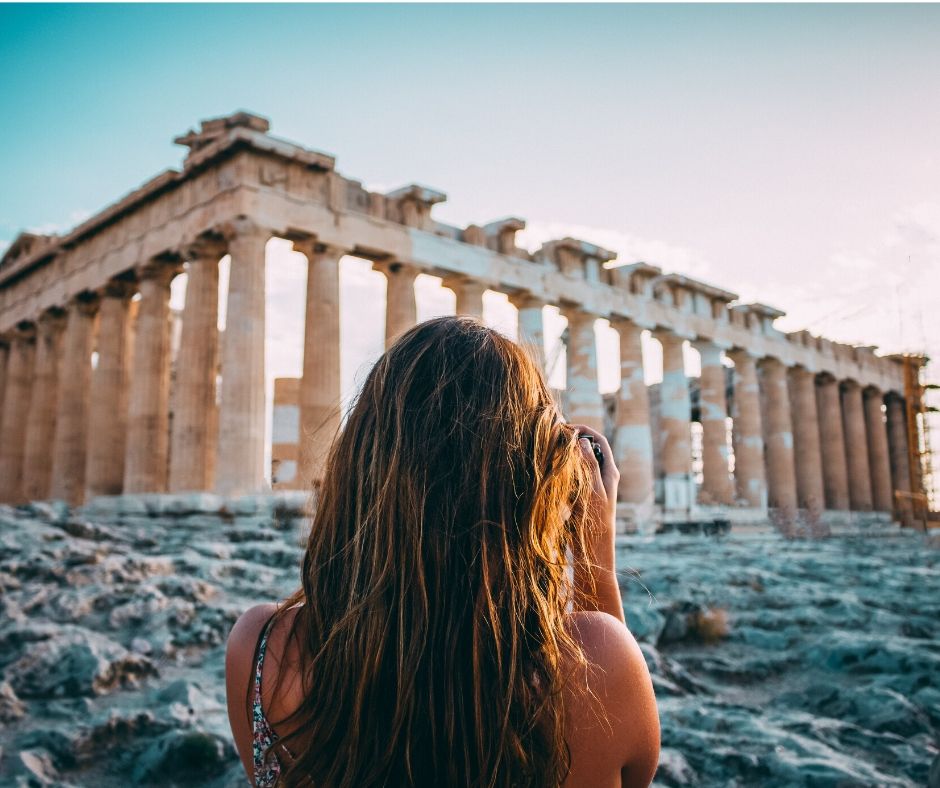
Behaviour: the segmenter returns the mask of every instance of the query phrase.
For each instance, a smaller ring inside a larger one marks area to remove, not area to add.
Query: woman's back
[[[570,749],[571,769],[564,788],[608,788],[649,785],[655,771],[659,752],[659,723],[650,679],[641,650],[622,623],[609,615],[597,612],[579,612],[570,615],[573,637],[581,645],[591,668],[587,671],[587,694],[575,689],[577,681],[567,691],[566,740]],[[243,766],[259,788],[270,785],[271,767],[258,767],[257,758],[264,737],[258,734],[269,727],[276,741],[291,730],[291,726],[272,726],[270,720],[287,719],[300,705],[304,695],[299,675],[297,645],[287,637],[294,615],[290,614],[272,623],[275,604],[263,604],[246,611],[232,630],[228,645],[226,674],[229,718]],[[258,641],[267,634],[260,677],[256,676]],[[281,748],[275,748],[274,773],[292,755]],[[257,678],[260,686],[260,711],[263,717],[259,719],[254,696]],[[301,742],[301,746],[316,746],[316,742]],[[596,705],[586,698],[596,696]]]

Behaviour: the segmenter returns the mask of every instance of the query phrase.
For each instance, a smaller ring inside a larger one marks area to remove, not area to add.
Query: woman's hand
[[[589,440],[580,438],[579,442],[584,460],[592,470],[594,483],[587,509],[587,533],[583,534],[586,551],[584,555],[575,552],[575,607],[581,610],[597,610],[608,613],[625,622],[620,592],[615,569],[615,549],[617,489],[620,476],[610,445],[601,432],[582,424],[570,424],[572,428],[592,436],[601,449],[604,463],[599,467]]]

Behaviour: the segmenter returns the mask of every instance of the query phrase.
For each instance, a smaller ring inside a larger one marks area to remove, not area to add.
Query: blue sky
[[[206,118],[245,108],[270,117],[274,134],[335,155],[339,171],[382,189],[417,181],[448,193],[448,202],[434,209],[438,218],[460,224],[516,214],[531,222],[523,240],[533,246],[553,235],[574,234],[618,250],[624,260],[642,259],[702,278],[789,312],[779,324],[894,350],[927,348],[940,357],[940,5],[661,5],[168,5],[0,5],[0,176],[0,246],[23,228],[66,229],[183,158],[171,139]]]

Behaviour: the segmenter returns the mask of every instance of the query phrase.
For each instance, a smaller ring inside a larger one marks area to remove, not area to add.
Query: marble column
[[[703,434],[703,482],[699,497],[703,503],[726,505],[733,503],[734,496],[729,466],[729,449],[727,439],[727,407],[725,371],[722,362],[722,348],[710,341],[699,340],[693,344],[700,354],[701,364],[700,391],[700,416]]]
[[[417,323],[415,292],[414,287],[416,278],[421,270],[417,267],[406,263],[391,261],[373,262],[374,269],[381,271],[385,274],[387,281],[386,312],[386,348],[390,347],[396,339]]]
[[[683,338],[666,329],[658,329],[653,334],[662,346],[663,368],[663,379],[660,388],[660,433],[658,437],[663,477],[663,503],[666,510],[689,510],[694,503],[694,481],[692,477],[691,452],[691,405],[688,381],[684,367]]]
[[[800,507],[819,513],[825,508],[825,493],[822,463],[819,417],[817,408],[815,375],[803,366],[797,366],[790,369],[790,393],[798,503]]]
[[[303,252],[308,259],[306,298],[303,373],[300,385],[300,444],[298,477],[302,486],[319,485],[323,480],[328,451],[341,425],[340,348],[340,312],[339,277],[340,261],[346,250],[309,241],[294,244],[295,250]]]
[[[29,407],[33,392],[33,378],[36,349],[36,328],[33,322],[23,321],[18,324],[12,337],[7,365],[4,406],[0,428],[0,503],[20,504],[25,501],[23,483],[24,457]]]
[[[613,450],[620,474],[618,490],[618,501],[652,510],[654,503],[653,450],[648,392],[645,380],[641,340],[642,328],[634,322],[624,318],[615,318],[610,323],[618,332],[620,341],[621,381],[617,399],[616,422]]]
[[[598,385],[598,378],[595,329],[596,316],[575,307],[565,307],[561,311],[568,321],[568,341],[566,349],[567,368],[566,385],[568,406],[566,416],[567,422],[583,424],[602,432],[604,431],[604,409],[602,397]]]
[[[866,389],[863,394],[868,452],[871,478],[872,502],[875,511],[893,512],[893,490],[885,419],[882,411],[883,395],[879,389],[872,387]]]
[[[127,438],[128,394],[133,336],[132,313],[136,311],[131,300],[137,289],[134,279],[114,279],[102,288],[97,346],[98,360],[90,380],[89,434],[85,483],[87,500],[102,495],[119,495],[123,490]]]
[[[453,290],[456,296],[456,314],[473,316],[483,320],[483,293],[488,289],[486,285],[468,276],[457,275],[443,278],[443,286]]]
[[[52,457],[56,418],[58,373],[63,330],[65,326],[65,311],[59,308],[52,308],[43,313],[38,322],[38,327],[31,399],[26,429],[23,478],[23,497],[27,500],[43,500],[49,497],[51,477]]]
[[[520,292],[508,294],[508,299],[518,311],[518,340],[520,344],[527,348],[539,364],[540,368],[547,374],[544,341],[544,319],[543,314],[545,302],[528,292]]]
[[[67,321],[63,339],[58,377],[57,410],[50,497],[66,501],[72,505],[80,505],[84,501],[89,425],[88,417],[90,401],[91,359],[97,332],[97,316],[100,302],[99,295],[85,292],[72,299],[67,308]]]
[[[215,487],[218,493],[228,496],[254,494],[265,490],[264,454],[265,450],[265,278],[266,262],[265,247],[271,233],[247,220],[238,220],[228,228],[228,250],[231,257],[227,305],[226,327],[222,339],[222,380]]]
[[[125,494],[166,492],[167,487],[171,324],[169,302],[171,281],[182,269],[176,260],[155,259],[141,266],[138,273],[140,298],[128,399],[127,440],[123,490]]]
[[[864,411],[861,388],[855,381],[847,380],[841,384],[842,400],[843,428],[845,437],[850,506],[853,511],[872,511],[872,498],[871,479]]]
[[[219,365],[218,301],[219,277],[219,260],[226,253],[222,241],[206,240],[192,245],[187,251],[187,279],[179,348],[176,361],[172,397],[173,411],[168,488],[170,492],[213,490],[217,434],[213,428],[217,426],[216,381]]]
[[[798,505],[797,488],[794,457],[794,445],[786,367],[779,359],[768,357],[761,360],[759,366],[761,383],[764,400],[764,432],[768,486],[768,503],[770,507],[795,512]]]
[[[904,399],[892,391],[886,397],[886,416],[890,461],[893,489],[901,493],[896,500],[896,510],[903,525],[911,526],[913,509],[911,499],[906,495],[912,492],[909,459],[906,413]]]
[[[732,442],[735,460],[735,488],[737,497],[751,507],[763,508],[767,506],[766,478],[764,464],[764,446],[758,382],[755,357],[744,349],[730,351],[729,356],[735,364],[734,377],[734,393],[732,411]]]
[[[821,373],[816,380],[817,409],[819,422],[820,442],[826,509],[849,511],[849,489],[844,432],[839,387],[838,383],[830,373]]]

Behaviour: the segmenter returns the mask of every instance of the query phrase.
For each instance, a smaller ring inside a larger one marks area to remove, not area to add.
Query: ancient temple
[[[0,260],[0,502],[59,498],[75,504],[103,495],[211,490],[230,497],[265,491],[265,244],[273,235],[287,239],[308,258],[303,376],[289,396],[296,402],[301,443],[296,476],[306,484],[321,475],[323,456],[339,424],[339,264],[345,254],[368,260],[387,277],[387,343],[416,322],[414,280],[421,272],[437,276],[456,293],[457,312],[481,316],[484,290],[504,291],[518,310],[519,335],[544,364],[543,307],[554,304],[568,320],[566,417],[603,429],[606,409],[598,385],[594,322],[605,317],[620,336],[621,385],[613,407],[612,441],[621,473],[619,502],[627,518],[688,514],[700,505],[745,509],[872,511],[900,514],[912,488],[902,359],[800,332],[784,334],[773,325],[783,312],[761,303],[740,303],[732,292],[645,263],[615,264],[615,254],[579,239],[559,238],[531,253],[515,245],[524,220],[509,218],[458,228],[436,221],[431,212],[446,196],[417,184],[380,194],[337,172],[334,157],[275,138],[263,117],[242,113],[207,121],[175,141],[189,149],[181,170],[167,170],[61,237],[21,233]],[[701,484],[692,475],[690,388],[681,350],[689,340],[702,357],[696,411],[701,425]],[[641,334],[646,329],[663,345],[663,374],[654,415],[644,377]],[[185,269],[188,281],[171,377],[170,282]],[[230,256],[226,331],[218,332],[219,260]],[[733,362],[730,408],[725,361]]]

